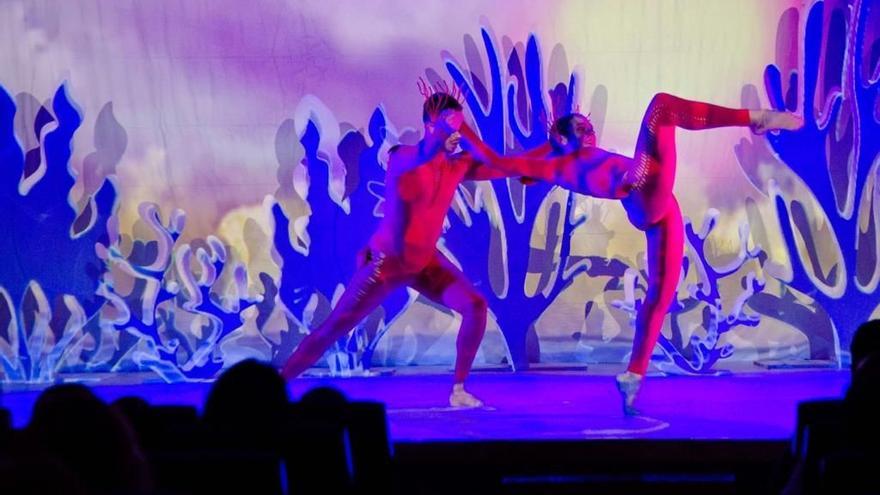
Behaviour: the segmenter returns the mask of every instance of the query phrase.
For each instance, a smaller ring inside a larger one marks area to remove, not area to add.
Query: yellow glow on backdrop
[[[522,43],[530,32],[536,32],[548,59],[551,48],[561,43],[569,63],[581,67],[583,104],[587,106],[592,89],[600,84],[608,89],[608,107],[603,140],[606,146],[626,152],[632,150],[642,110],[653,93],[661,90],[729,105],[738,105],[743,84],[760,85],[763,66],[773,60],[775,27],[782,11],[801,2],[756,0],[664,0],[413,2],[401,1],[373,2],[337,1],[330,9],[325,2],[250,2],[247,9],[204,0],[189,2],[96,2],[86,5],[12,2],[6,11],[0,61],[19,70],[0,73],[0,82],[12,90],[47,96],[64,79],[86,114],[73,163],[76,168],[92,142],[91,125],[102,103],[113,100],[115,116],[129,131],[129,149],[119,171],[123,196],[136,189],[138,198],[152,198],[190,213],[187,236],[202,236],[213,232],[224,214],[244,203],[255,205],[275,186],[272,141],[279,122],[291,116],[302,97],[313,93],[330,108],[338,121],[362,127],[376,104],[383,104],[395,125],[417,127],[420,99],[413,81],[428,66],[442,71],[441,51],[463,56],[462,36],[477,36],[482,18],[499,37]],[[704,211],[703,191],[719,182],[743,195],[747,187],[730,152],[741,130],[680,137],[680,184],[694,184],[683,197],[685,211]],[[122,214],[123,230],[135,220],[136,204],[124,204]]]

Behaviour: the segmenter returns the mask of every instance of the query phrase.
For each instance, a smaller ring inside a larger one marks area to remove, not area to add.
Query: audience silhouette
[[[391,457],[384,405],[370,402],[350,402],[339,391],[325,387],[313,389],[298,402],[291,402],[286,383],[271,365],[248,359],[229,368],[213,383],[200,417],[195,407],[170,405],[154,406],[137,397],[123,397],[109,405],[82,384],[61,384],[46,389],[37,399],[29,425],[20,431],[12,428],[11,418],[7,410],[0,409],[0,494],[55,493],[94,495],[139,494],[202,495],[225,493],[271,494],[302,493],[374,493],[377,488],[386,492],[391,485]]]
[[[384,404],[349,400],[335,388],[315,387],[297,401],[291,401],[285,381],[271,365],[247,359],[226,370],[211,387],[201,415],[191,406],[153,405],[138,397],[124,397],[109,405],[79,383],[50,386],[39,396],[26,429],[13,429],[10,413],[0,408],[0,494],[59,493],[78,495],[152,494],[191,495],[226,493],[272,494],[301,493],[393,493],[392,458]],[[872,469],[877,465],[880,435],[880,319],[861,324],[851,343],[851,384],[842,399],[803,402],[798,408],[797,429],[793,442],[793,468],[782,493],[786,495],[820,493],[878,493]]]

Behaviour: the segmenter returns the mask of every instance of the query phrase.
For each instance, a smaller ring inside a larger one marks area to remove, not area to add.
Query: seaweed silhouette
[[[112,327],[119,335],[110,334],[109,343],[96,351],[89,361],[90,366],[110,366],[111,371],[122,371],[129,367],[151,370],[168,382],[212,378],[226,364],[218,350],[222,340],[242,325],[242,312],[260,301],[262,296],[252,297],[247,296],[247,272],[241,263],[228,265],[228,249],[218,237],[210,236],[203,242],[193,241],[187,244],[175,244],[185,226],[185,214],[179,210],[172,212],[167,226],[162,224],[158,205],[144,202],[139,209],[141,217],[153,231],[156,239],[151,241],[135,241],[131,253],[126,257],[119,251],[118,237],[112,245],[99,250],[103,257],[121,273],[135,280],[130,294],[120,296],[114,292],[112,278],[106,277],[102,292],[119,316],[112,319]],[[199,332],[185,331],[177,327],[177,320],[184,312],[202,319]],[[232,270],[232,295],[228,299],[219,280],[226,269]]]
[[[719,211],[711,209],[705,215],[701,229],[696,231],[691,220],[686,218],[685,229],[688,254],[683,260],[682,281],[686,279],[691,270],[696,270],[697,282],[687,286],[687,296],[677,297],[670,306],[670,337],[661,334],[658,340],[659,349],[674,366],[673,371],[691,374],[713,374],[718,372],[713,368],[719,360],[730,357],[736,349],[730,342],[721,345],[721,336],[739,326],[756,327],[760,321],[759,316],[746,311],[746,305],[750,299],[764,290],[765,283],[753,269],[740,278],[742,291],[735,297],[729,310],[725,311],[720,286],[721,279],[736,275],[753,259],[760,265],[766,257],[760,247],[749,248],[749,227],[746,222],[740,225],[740,248],[738,254],[721,267],[709,262],[707,248],[707,239],[717,225]],[[611,303],[631,316],[629,321],[634,325],[636,314],[642,303],[648,275],[644,270],[629,267],[617,282],[624,291],[624,298]],[[701,326],[704,332],[693,332],[689,340],[684,340],[683,318],[693,311],[701,311]]]
[[[450,227],[444,235],[444,244],[478,286],[484,286],[483,293],[507,343],[511,364],[515,370],[527,369],[530,363],[539,361],[540,352],[534,324],[552,302],[588,265],[581,260],[568,265],[572,234],[587,218],[574,213],[575,195],[565,190],[561,202],[554,199],[555,186],[539,183],[526,188],[513,180],[494,180],[490,186],[477,189],[459,188],[464,208],[459,208],[459,215],[450,216]],[[481,32],[490,74],[487,82],[480,80],[472,58],[466,70],[447,53],[446,67],[454,81],[465,90],[466,101],[482,139],[497,152],[503,153],[512,148],[531,149],[546,142],[548,115],[562,115],[572,111],[576,80],[572,74],[567,86],[561,83],[545,96],[542,73],[542,60],[536,36],[529,36],[525,53],[525,73],[521,69],[518,50],[514,49],[509,58],[510,76],[516,79],[508,84],[506,94],[509,107],[505,110],[501,64],[495,43],[486,27]],[[530,242],[538,213],[547,208],[547,235],[544,247],[532,249]],[[530,273],[540,274],[536,290],[531,292],[526,283]],[[555,108],[549,112],[544,99],[559,94],[563,97],[550,98]],[[515,142],[507,143],[506,126],[513,130]]]
[[[307,327],[314,327],[326,318],[342,288],[354,272],[357,252],[365,246],[381,215],[385,170],[379,160],[380,151],[387,139],[387,118],[379,107],[374,111],[368,126],[370,144],[360,131],[352,130],[344,134],[336,148],[346,169],[345,192],[341,201],[331,197],[330,161],[328,156],[319,150],[322,137],[317,124],[310,119],[300,140],[305,152],[304,162],[309,176],[308,203],[311,210],[308,222],[307,240],[299,239],[291,240],[289,229],[290,219],[280,204],[272,205],[274,224],[274,246],[283,266],[278,292],[280,298],[300,323]],[[413,300],[407,291],[402,289],[392,294],[378,310],[332,348],[325,356],[333,374],[347,374],[368,370],[377,344],[395,317],[401,314]]]
[[[806,125],[801,130],[768,135],[766,139],[775,154],[809,189],[820,212],[817,222],[810,221],[811,208],[800,199],[788,198],[775,181],[769,180],[766,189],[771,197],[791,264],[790,273],[781,277],[784,287],[783,294],[757,297],[755,307],[768,314],[775,314],[782,307],[802,306],[787,291],[788,287],[808,296],[814,301],[811,314],[829,317],[839,340],[822,358],[840,359],[839,347],[847,347],[857,326],[868,318],[880,303],[878,284],[880,280],[880,188],[877,183],[880,164],[880,39],[876,28],[877,16],[876,5],[869,1],[858,0],[849,5],[826,10],[827,2],[816,2],[808,11],[803,41],[804,67],[802,75],[793,70],[787,76],[787,88],[780,66],[772,64],[765,69],[765,87],[772,107],[779,110],[796,111],[801,100]],[[744,170],[750,172],[749,143],[743,143],[739,154]],[[833,261],[830,267],[824,266],[821,254],[829,245]],[[809,336],[825,327],[819,321],[803,329]],[[829,348],[826,336],[817,343],[824,349]]]
[[[111,180],[106,179],[78,216],[68,198],[76,180],[69,169],[73,135],[82,122],[80,113],[62,84],[52,99],[52,110],[40,106],[25,143],[35,143],[33,148],[22,150],[14,132],[15,101],[0,87],[0,208],[4,213],[0,218],[0,252],[6,261],[0,271],[0,359],[7,380],[26,381],[45,381],[53,379],[60,355],[88,318],[96,312],[104,301],[97,293],[103,265],[95,252],[95,243],[106,239],[106,224],[116,205],[116,190]]]

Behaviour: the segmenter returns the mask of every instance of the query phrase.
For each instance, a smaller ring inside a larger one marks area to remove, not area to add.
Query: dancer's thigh
[[[442,304],[460,313],[476,304],[480,304],[484,299],[464,273],[442,254],[438,251],[431,263],[416,276],[411,285],[427,298],[437,303]]]

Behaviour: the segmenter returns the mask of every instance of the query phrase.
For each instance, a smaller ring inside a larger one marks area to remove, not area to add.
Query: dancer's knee
[[[484,297],[478,294],[469,294],[457,309],[462,315],[463,319],[458,339],[458,345],[459,349],[466,348],[474,348],[478,346],[481,341],[486,329],[487,318],[488,314],[488,305]]]
[[[477,319],[486,319],[488,312],[488,304],[485,298],[479,294],[476,293],[467,295],[461,309],[461,313],[465,316]]]
[[[649,105],[650,108],[661,107],[659,108],[667,107],[677,98],[669,93],[659,92],[654,95]]]
[[[672,120],[674,102],[677,98],[670,94],[666,93],[656,93],[652,98],[646,110],[643,125],[647,126],[648,131],[652,134],[658,132],[659,128],[673,124]]]

